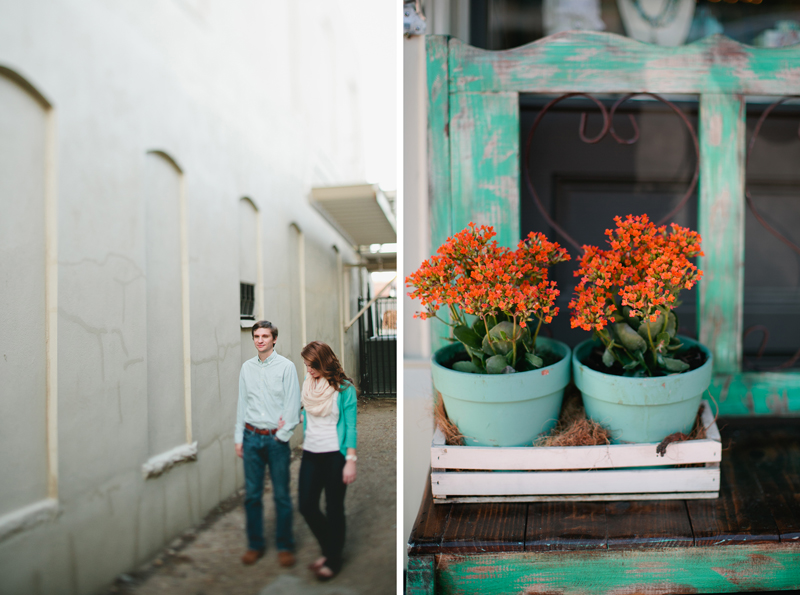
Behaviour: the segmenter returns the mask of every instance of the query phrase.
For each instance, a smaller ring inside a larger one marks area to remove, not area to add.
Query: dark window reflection
[[[470,44],[486,49],[501,50],[521,46],[561,30],[577,29],[606,31],[661,45],[678,45],[695,41],[714,34],[723,34],[744,44],[766,47],[779,47],[800,43],[800,3],[795,0],[470,0]]]

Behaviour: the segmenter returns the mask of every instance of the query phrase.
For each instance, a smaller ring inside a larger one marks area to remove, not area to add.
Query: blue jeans
[[[249,549],[261,551],[266,549],[263,526],[263,494],[265,475],[265,468],[268,464],[273,488],[273,495],[276,513],[276,543],[278,550],[293,551],[295,546],[293,537],[292,522],[293,513],[289,487],[290,473],[289,469],[290,457],[290,448],[288,443],[279,441],[274,435],[261,435],[245,429],[243,439],[243,457],[245,477],[245,504],[248,544]]]

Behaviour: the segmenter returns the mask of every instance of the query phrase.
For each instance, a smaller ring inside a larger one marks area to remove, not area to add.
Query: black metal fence
[[[361,372],[360,385],[363,395],[373,397],[397,397],[397,298],[378,298],[359,319],[360,347],[360,366]],[[359,298],[359,311],[369,301],[364,298]]]

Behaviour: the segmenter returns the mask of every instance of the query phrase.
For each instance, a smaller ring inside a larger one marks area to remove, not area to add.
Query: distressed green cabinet
[[[712,395],[730,421],[722,442],[733,444],[723,457],[720,499],[610,502],[509,502],[486,504],[434,504],[428,488],[409,541],[407,593],[698,593],[800,589],[800,440],[800,376],[799,372],[759,373],[742,372],[745,223],[745,96],[800,96],[800,46],[781,49],[753,49],[718,35],[684,47],[668,48],[644,44],[612,34],[576,32],[554,35],[518,49],[494,52],[474,48],[454,39],[436,36],[427,37],[429,191],[433,247],[471,222],[494,225],[500,243],[513,246],[521,235],[520,93],[559,95],[567,93],[614,94],[643,93],[692,95],[698,98],[699,176],[697,219],[705,254],[700,264],[705,273],[697,295],[698,338],[715,353]],[[744,418],[755,414],[790,414],[759,422]],[[442,336],[447,328],[440,324],[432,336]],[[444,344],[444,339],[434,338],[434,350]]]
[[[572,32],[552,36],[514,50],[493,52],[474,48],[454,39],[435,35],[427,38],[427,70],[429,93],[429,150],[432,245],[436,246],[471,221],[494,225],[500,243],[511,246],[520,239],[520,93],[560,95],[569,92],[687,94],[699,97],[700,164],[698,230],[703,237],[705,255],[700,266],[706,273],[699,285],[698,338],[714,352],[716,373],[710,390],[723,415],[800,413],[800,372],[742,373],[745,195],[745,95],[800,95],[800,48],[754,49],[718,35],[687,46],[672,48],[654,46],[606,33]],[[434,349],[444,344],[438,338]]]

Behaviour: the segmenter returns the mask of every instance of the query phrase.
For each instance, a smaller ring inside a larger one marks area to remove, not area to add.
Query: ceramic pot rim
[[[563,342],[541,336],[536,340],[545,343],[552,349],[564,355],[559,361],[540,369],[510,374],[475,374],[457,371],[445,367],[437,361],[437,356],[446,351],[460,351],[464,347],[458,343],[438,349],[431,359],[431,370],[434,382],[439,391],[451,398],[477,402],[510,402],[527,400],[550,394],[565,387],[571,378],[571,349]],[[481,388],[479,397],[475,392],[477,387]]]
[[[594,398],[611,402],[617,402],[621,399],[625,400],[622,394],[609,391],[608,395],[595,394],[590,387],[595,384],[601,384],[610,387],[625,387],[628,391],[635,387],[639,387],[644,391],[656,391],[667,384],[671,387],[669,391],[672,395],[671,402],[675,401],[674,394],[686,395],[684,399],[677,400],[687,400],[703,393],[708,387],[711,381],[713,365],[713,355],[707,347],[697,341],[687,337],[679,336],[680,340],[686,345],[699,347],[706,356],[706,360],[702,366],[693,370],[682,373],[665,376],[636,378],[607,374],[591,369],[580,361],[586,354],[590,347],[597,344],[595,339],[586,340],[577,345],[572,354],[575,384],[583,393],[588,393]]]

